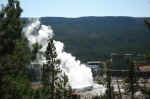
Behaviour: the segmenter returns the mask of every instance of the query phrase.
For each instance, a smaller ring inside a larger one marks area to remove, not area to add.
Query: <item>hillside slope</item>
[[[89,17],[73,18],[53,17],[43,17],[39,20],[41,20],[42,24],[49,25],[51,25],[56,35],[54,39],[62,41],[65,43],[65,50],[66,50],[79,58],[84,61],[91,60],[95,60],[104,59],[109,57],[111,52],[126,51],[135,51],[143,53],[143,52],[148,51],[150,50],[150,32],[147,28],[144,23],[144,19],[150,19],[150,18],[146,18],[126,17]]]

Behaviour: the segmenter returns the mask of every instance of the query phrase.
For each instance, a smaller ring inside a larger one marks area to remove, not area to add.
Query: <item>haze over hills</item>
[[[147,52],[145,51],[150,51],[150,32],[144,23],[144,19],[145,19],[149,20],[150,18],[146,18],[142,17],[141,18],[133,17],[113,17],[109,16],[111,17],[87,17],[73,18],[53,17],[41,17],[41,20],[40,18],[41,23],[47,25],[51,25],[55,33],[56,34],[55,39],[62,41],[65,43],[65,50],[66,50],[76,56],[83,61],[92,60],[98,60],[105,59],[109,57],[111,52],[126,51],[136,51],[140,53]]]

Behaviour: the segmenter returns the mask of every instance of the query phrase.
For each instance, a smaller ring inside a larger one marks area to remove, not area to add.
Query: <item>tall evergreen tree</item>
[[[111,71],[110,67],[111,65],[111,61],[106,61],[106,63],[105,63],[107,68],[106,73],[106,80],[107,86],[106,84],[107,88],[106,92],[107,96],[107,99],[112,99],[112,95],[113,91],[112,93],[113,90],[111,84]]]
[[[66,95],[67,89],[66,91],[67,82],[68,84],[68,79],[66,75],[63,75],[62,77],[62,72],[59,66],[60,65],[60,61],[57,58],[56,48],[55,48],[53,40],[50,38],[49,37],[47,49],[45,53],[46,57],[46,64],[43,65],[43,73],[42,77],[43,85],[45,89],[49,88],[50,96],[49,98],[51,99],[55,99],[59,98],[58,99],[63,95],[63,96]]]
[[[58,85],[55,85],[59,87],[56,88],[56,93],[57,91],[56,95],[59,96],[57,99],[61,99],[59,98],[64,99],[71,99],[72,91],[71,87],[68,85],[68,78],[65,74],[65,72],[62,76],[61,74],[61,79],[60,77],[59,82],[55,83]]]
[[[28,43],[27,39],[24,38],[22,34],[23,22],[20,17],[22,10],[20,7],[20,5],[19,1],[9,0],[8,0],[8,4],[4,7],[2,9],[0,12],[0,90],[0,98],[3,99],[23,99],[28,92],[29,86],[30,88],[30,83],[28,79],[28,70],[27,66],[29,65],[30,61],[30,55],[27,53],[30,53],[29,46],[28,48]]]
[[[131,99],[135,99],[134,95],[135,93],[139,88],[138,81],[137,83],[138,79],[136,73],[136,69],[135,64],[132,59],[128,59],[129,65],[128,76],[125,81],[126,85],[126,87],[125,87],[127,91],[127,93],[131,93]]]

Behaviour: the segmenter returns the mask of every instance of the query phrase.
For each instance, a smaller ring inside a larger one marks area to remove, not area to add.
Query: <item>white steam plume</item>
[[[81,64],[79,60],[75,60],[77,59],[69,53],[65,52],[64,49],[64,44],[62,42],[58,41],[54,41],[54,46],[55,44],[57,54],[58,56],[57,58],[61,60],[60,66],[62,69],[67,75],[69,79],[69,84],[70,82],[71,87],[76,89],[78,88],[82,88],[90,86],[94,85],[93,84],[93,80],[92,73],[90,68],[86,67],[86,65],[82,64]],[[30,44],[29,45],[32,50],[32,44],[35,44],[36,42],[41,45],[42,45],[42,48],[40,50],[41,52],[45,52],[46,50],[48,38],[49,35],[52,38],[54,34],[52,28],[49,26],[41,25],[39,19],[35,19],[37,20],[33,20],[33,22],[24,28],[24,31],[25,35],[29,41]],[[43,56],[41,60],[41,58],[37,57],[39,62],[42,63],[42,59],[44,59],[44,57]]]

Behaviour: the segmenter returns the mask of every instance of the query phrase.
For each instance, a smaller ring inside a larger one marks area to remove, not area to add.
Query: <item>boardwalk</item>
[[[79,95],[77,96],[71,98],[73,99],[102,99],[100,97],[90,96]],[[134,98],[137,99],[150,99],[150,97],[146,96],[148,97],[141,95],[138,96]],[[131,99],[131,97],[127,95],[123,95],[122,98],[123,99]],[[111,99],[120,99],[120,98],[116,96]]]

